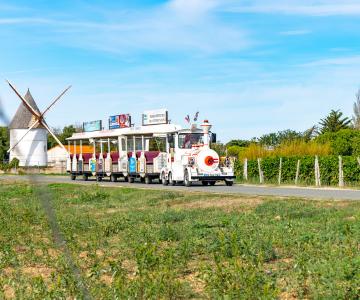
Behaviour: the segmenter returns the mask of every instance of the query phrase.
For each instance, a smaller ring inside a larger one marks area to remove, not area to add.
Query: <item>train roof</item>
[[[133,135],[158,135],[172,133],[176,132],[183,131],[181,125],[169,124],[163,124],[159,125],[137,126],[126,128],[112,129],[99,131],[75,133],[70,137],[66,139],[70,141],[73,140],[84,140],[94,138],[111,138],[120,136]]]

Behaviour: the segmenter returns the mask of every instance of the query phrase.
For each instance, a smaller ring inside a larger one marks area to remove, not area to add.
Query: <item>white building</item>
[[[10,153],[10,161],[14,158],[19,159],[19,166],[47,166],[47,131],[40,123],[30,130],[30,131],[24,138]],[[21,103],[9,126],[10,132],[10,148],[17,143],[35,121],[35,118],[29,110]],[[26,99],[33,109],[40,113],[40,112],[33,98],[28,90],[24,98]]]

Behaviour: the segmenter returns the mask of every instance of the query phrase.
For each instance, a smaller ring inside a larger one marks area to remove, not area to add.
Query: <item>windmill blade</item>
[[[15,145],[14,145],[7,151],[8,153],[14,149],[24,138],[30,131],[33,128],[39,123],[39,120],[36,120],[25,133],[16,143]]]
[[[42,116],[44,116],[51,108],[68,90],[72,87],[71,85],[65,89],[50,105],[45,110],[41,115]]]
[[[62,148],[67,152],[69,151],[65,148],[65,147],[61,142],[52,131],[45,122],[41,121],[40,123],[42,124],[53,137]]]
[[[31,113],[39,118],[42,116],[35,110],[32,107],[28,102],[16,89],[7,79],[6,81],[9,85],[11,88],[15,93],[21,100],[27,108]]]

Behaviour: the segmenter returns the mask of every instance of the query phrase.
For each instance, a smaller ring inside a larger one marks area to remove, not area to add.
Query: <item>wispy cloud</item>
[[[120,53],[140,50],[151,51],[171,51],[175,52],[190,51],[202,53],[215,53],[239,50],[248,47],[251,43],[246,31],[225,23],[213,14],[216,5],[215,1],[196,0],[192,1],[174,0],[165,4],[139,10],[135,10],[117,14],[113,12],[106,13],[102,12],[91,19],[81,19],[77,20],[66,18],[58,18],[50,13],[47,18],[40,18],[36,15],[29,17],[14,17],[0,18],[0,25],[38,26],[43,29],[41,38],[47,38],[52,42],[84,48]]]
[[[301,30],[294,30],[284,31],[280,32],[280,35],[288,36],[292,36],[305,35],[309,34],[313,31],[310,30],[306,30],[305,29]]]
[[[224,10],[232,12],[245,13],[271,13],[297,15],[322,16],[347,15],[360,15],[360,5],[359,1],[349,0],[340,1],[330,0],[282,0],[256,0],[251,2],[242,0],[236,1],[228,0],[223,7]]]
[[[324,66],[351,66],[360,65],[360,58],[359,54],[354,56],[350,56],[338,57],[322,59],[316,60],[301,65],[307,67]]]

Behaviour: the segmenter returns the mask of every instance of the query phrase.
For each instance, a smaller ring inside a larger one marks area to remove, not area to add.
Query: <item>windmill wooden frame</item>
[[[41,113],[40,113],[34,109],[26,99],[19,93],[14,85],[7,80],[6,81],[10,87],[20,99],[29,112],[34,116],[35,120],[33,123],[24,134],[8,151],[9,152],[13,150],[25,137],[34,127],[38,125],[42,125],[53,137],[56,141],[64,150],[68,152],[64,145],[61,142],[56,136],[50,128],[45,121],[45,115],[60,99],[71,87],[71,85],[66,88],[59,96],[55,98],[47,108]]]

